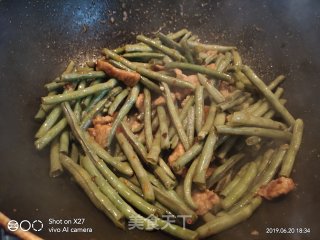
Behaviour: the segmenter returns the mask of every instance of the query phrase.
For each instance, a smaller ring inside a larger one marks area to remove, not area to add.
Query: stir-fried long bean
[[[62,159],[62,163],[65,168],[69,171],[76,180],[79,185],[81,186],[95,206],[106,214],[114,223],[118,227],[123,229],[125,228],[124,223],[124,216],[112,203],[107,196],[104,195],[99,189],[92,181],[90,176],[85,170],[75,163],[67,156],[63,155]]]
[[[108,57],[123,64],[127,67],[137,72],[146,77],[157,80],[158,81],[168,83],[169,85],[184,88],[189,88],[194,89],[194,87],[191,83],[169,76],[158,73],[138,66],[122,57],[111,51],[105,48],[104,50],[103,48],[103,53]]]
[[[215,131],[213,127],[209,134],[204,145],[203,150],[200,156],[199,161],[196,168],[193,180],[195,183],[199,184],[202,189],[203,189],[205,184],[206,184],[206,173],[213,156],[214,148],[215,144],[217,140],[217,136]]]
[[[108,113],[109,115],[113,115],[113,114],[117,109],[118,107],[121,103],[127,96],[129,93],[128,89],[124,89],[121,93],[117,95],[112,103],[109,108]]]
[[[110,146],[114,136],[117,128],[122,120],[129,111],[130,111],[136,100],[140,91],[140,87],[139,85],[135,85],[131,90],[124,104],[120,110],[119,111],[114,121],[113,122],[112,127],[109,134],[107,141],[107,145]]]
[[[224,101],[225,101],[225,99],[223,95],[212,85],[208,83],[207,79],[204,75],[200,74],[197,75],[200,82],[205,88],[208,92],[215,102],[220,103]]]
[[[224,209],[229,209],[237,200],[241,198],[241,197],[246,191],[248,189],[251,182],[255,177],[257,173],[257,167],[255,162],[251,162],[242,178],[239,182],[234,188],[234,192],[233,190],[226,198],[224,198],[221,204]]]
[[[192,147],[181,156],[173,163],[172,168],[177,172],[181,170],[186,164],[192,160],[198,155],[200,154],[203,148],[203,144],[204,145],[202,141],[198,142],[196,142]]]
[[[252,69],[247,66],[243,66],[243,70],[250,80],[261,92],[266,98],[269,102],[274,108],[284,119],[289,125],[293,125],[294,123],[294,119],[290,113],[288,111],[278,100],[261,79],[254,73]]]
[[[271,129],[260,128],[250,127],[235,127],[221,126],[217,126],[217,132],[222,134],[241,135],[249,136],[253,135],[257,136],[281,139],[288,141],[291,139],[292,135],[290,132],[277,130]]]
[[[65,118],[63,118],[55,125],[41,137],[35,141],[35,145],[38,150],[40,150],[42,149],[50,143],[55,137],[61,133],[63,129],[67,126],[67,122]]]
[[[201,129],[203,124],[203,115],[204,99],[203,88],[200,84],[199,86],[197,86],[195,93],[195,127],[196,131],[198,134],[199,135]]]
[[[164,107],[162,106],[158,106],[157,108],[157,112],[159,120],[159,126],[161,141],[161,148],[164,149],[168,149],[170,145],[169,132],[167,121],[167,115]]]
[[[146,87],[144,90],[144,130],[146,142],[147,150],[148,148],[149,152],[152,146],[153,138],[152,128],[151,115],[151,96],[150,92]]]
[[[111,79],[107,81],[107,82],[94,85],[81,90],[78,90],[61,94],[51,96],[43,97],[41,101],[45,104],[54,104],[81,98],[87,96],[88,96],[94,93],[113,88],[117,84],[117,80],[113,79]]]
[[[187,203],[191,208],[196,210],[198,207],[194,201],[193,201],[191,192],[192,188],[192,180],[194,176],[195,171],[198,163],[198,159],[197,159],[193,161],[188,171],[184,180],[183,186],[184,194],[185,199]]]
[[[204,124],[201,129],[199,133],[198,134],[198,139],[201,140],[205,138],[209,132],[210,130],[213,126],[214,121],[216,114],[217,109],[215,104],[211,104],[209,111]]]
[[[56,177],[61,175],[63,171],[63,169],[60,160],[60,155],[59,146],[60,146],[58,138],[56,138],[51,142],[50,151],[50,171],[49,175],[52,177]]]
[[[140,82],[145,86],[151,90],[157,93],[161,94],[161,91],[158,85],[153,82],[145,77],[141,76],[140,77]],[[123,64],[117,61],[111,60],[108,61],[113,64],[115,66],[119,68],[131,72],[129,71],[134,71],[132,70]]]
[[[236,47],[232,46],[226,46],[210,44],[203,44],[198,42],[192,41],[188,41],[188,45],[191,47],[198,48],[200,50],[216,50],[220,52],[224,52],[236,49]]]
[[[35,146],[39,150],[50,144],[50,177],[57,177],[68,171],[89,197],[95,206],[106,214],[117,227],[124,228],[124,219],[129,220],[129,229],[136,227],[145,231],[159,229],[181,239],[192,240],[208,237],[231,227],[249,218],[264,199],[270,200],[294,190],[295,185],[290,176],[301,145],[304,125],[302,119],[294,119],[285,106],[287,100],[282,97],[284,89],[281,85],[286,78],[281,74],[267,84],[246,64],[236,47],[201,43],[200,37],[185,28],[173,33],[165,34],[157,31],[154,36],[138,35],[136,43],[126,44],[112,50],[104,48],[97,61],[79,65],[71,60],[65,71],[44,87],[48,90],[35,117],[42,123],[35,136]],[[206,223],[198,225],[195,231],[189,229],[190,225],[196,223],[200,216]]]
[[[183,128],[182,124],[175,107],[169,87],[166,83],[163,83],[164,90],[169,113],[171,117],[171,119],[175,127],[180,139],[186,151],[187,150],[189,149],[189,145],[188,138]]]
[[[232,114],[228,120],[230,125],[235,126],[250,126],[266,128],[277,129],[283,130],[287,128],[288,127],[284,124],[278,121],[276,121],[266,118],[253,116],[245,113],[243,112],[236,112]]]
[[[228,170],[244,157],[245,155],[241,153],[238,153],[228,159],[225,163],[218,167],[210,177],[208,180],[208,186],[211,187],[221,179]]]
[[[150,222],[150,220],[144,218],[140,215],[136,213],[134,209],[119,196],[119,195],[108,182],[104,178],[101,174],[95,167],[91,161],[86,157],[84,157],[81,162],[82,165],[85,169],[90,175],[93,182],[94,181],[97,185],[103,194],[104,193],[126,218],[133,221],[137,224],[142,222],[145,229],[148,230],[148,227],[152,227],[152,222]],[[153,228],[149,229],[150,231]]]
[[[91,79],[104,78],[106,77],[106,74],[102,71],[90,71],[92,72],[82,73],[65,73],[61,75],[60,80],[61,81],[63,82],[78,81]]]
[[[160,44],[153,40],[142,35],[138,35],[137,38],[137,40],[141,41],[150,46],[162,52],[173,59],[178,61],[182,61],[185,62],[186,60],[177,50],[170,48],[167,47],[161,44]]]
[[[188,63],[174,62],[170,62],[165,65],[166,68],[178,68],[183,70],[187,70],[208,75],[208,76],[224,80],[231,82],[233,82],[232,78],[228,75],[211,69],[207,67],[197,65]]]
[[[56,106],[50,113],[42,124],[38,131],[37,132],[35,136],[36,138],[40,138],[41,137],[55,124],[59,117],[62,112],[61,108],[60,106]]]
[[[301,144],[303,131],[304,125],[303,121],[301,119],[297,119],[293,127],[293,135],[291,139],[288,151],[284,158],[281,170],[279,174],[279,175],[289,177],[293,167],[294,161]]]
[[[196,230],[201,238],[204,238],[214,234],[216,234],[237,224],[245,220],[250,217],[257,207],[261,204],[262,200],[260,197],[256,197],[247,205],[237,211],[236,212],[220,216],[205,224],[201,226]]]
[[[154,201],[155,198],[154,195],[153,189],[149,180],[147,176],[146,170],[143,167],[138,157],[134,151],[132,147],[124,135],[120,130],[116,135],[117,141],[118,139],[119,144],[127,157],[129,162],[133,169],[135,174],[137,177],[140,183],[144,196],[147,201]]]

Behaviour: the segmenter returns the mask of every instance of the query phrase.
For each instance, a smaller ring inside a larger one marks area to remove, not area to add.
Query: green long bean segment
[[[193,71],[193,72],[205,74],[211,77],[228,81],[229,82],[233,82],[232,78],[228,75],[223,73],[218,72],[207,67],[197,65],[188,63],[174,62],[170,62],[165,65],[166,68],[177,68],[179,69]]]
[[[152,128],[152,124],[151,117],[152,119],[151,112],[151,95],[150,91],[146,88],[144,90],[144,129],[146,144],[148,150],[150,151],[150,150],[152,146],[153,138]]]
[[[66,116],[74,134],[77,139],[83,148],[86,154],[98,169],[113,187],[124,197],[132,204],[140,210],[146,214],[157,214],[159,210],[155,207],[137,196],[123,184],[119,181],[117,177],[104,163],[101,159],[99,159],[97,155],[93,150],[84,137],[79,126],[76,125],[76,122],[71,109],[69,105],[63,102],[63,110]]]
[[[121,93],[117,95],[112,103],[109,108],[108,113],[109,115],[113,115],[113,114],[117,109],[118,107],[121,103],[127,96],[129,93],[128,89],[124,89]]]
[[[225,163],[218,167],[210,177],[208,180],[208,186],[211,187],[221,179],[227,171],[231,168],[242,159],[245,155],[241,153],[238,153],[229,158]]]
[[[35,141],[35,145],[38,150],[40,150],[42,149],[50,143],[56,136],[60,134],[67,125],[67,120],[64,118],[63,117],[60,121],[49,130],[41,137]]]
[[[188,45],[191,47],[198,48],[200,50],[216,50],[220,52],[224,52],[236,49],[236,47],[232,46],[212,45],[214,44],[203,44],[198,42],[192,41],[187,41]]]
[[[303,121],[301,119],[297,119],[293,127],[293,135],[291,139],[288,151],[284,158],[281,170],[280,171],[279,175],[289,177],[290,173],[291,173],[296,156],[301,144],[303,131],[304,125]]]
[[[164,82],[172,86],[174,86],[182,88],[189,88],[194,89],[195,87],[190,83],[186,81],[180,80],[180,79],[165,75],[138,66],[122,57],[111,51],[107,49],[103,49],[103,53],[108,57],[112,59],[121,63],[127,67],[135,71],[148,78],[149,78],[162,82]]]
[[[150,221],[144,218],[140,215],[136,213],[134,209],[127,203],[123,200],[115,190],[104,178],[101,174],[95,167],[93,163],[91,162],[89,158],[85,157],[84,157],[81,162],[82,165],[85,169],[90,175],[93,182],[95,182],[103,194],[104,193],[110,200],[128,220],[133,220],[137,224],[142,222],[143,223],[143,227],[147,230],[151,225]]]
[[[206,184],[206,173],[213,156],[214,151],[214,147],[216,143],[217,139],[217,136],[214,129],[212,129],[209,134],[204,145],[203,150],[200,156],[199,161],[196,168],[194,176],[193,181],[194,182],[200,185],[202,189],[203,189]]]
[[[207,79],[204,75],[200,74],[196,75],[198,76],[199,81],[204,87],[208,92],[215,102],[220,103],[224,101],[225,101],[225,97],[212,85],[208,83]]]
[[[203,144],[204,145],[202,141],[198,142],[196,142],[192,147],[181,156],[173,163],[172,167],[174,170],[174,171],[178,172],[183,169],[183,168],[186,164],[192,160],[198,155],[200,154],[203,148]]]
[[[161,141],[161,148],[164,149],[168,149],[170,145],[169,132],[167,121],[167,115],[164,107],[162,106],[158,106],[157,108],[157,112],[159,120],[159,126]]]
[[[196,131],[198,134],[199,135],[201,129],[203,124],[203,117],[204,99],[203,88],[200,84],[199,86],[197,86],[195,93],[195,127]]]
[[[201,226],[196,230],[201,238],[203,238],[216,234],[233,226],[245,220],[250,217],[257,207],[261,204],[262,200],[260,197],[255,197],[251,202],[251,203],[231,214],[221,215],[223,216],[218,217],[207,223]]]
[[[289,125],[293,125],[294,123],[294,119],[293,117],[288,111],[278,100],[261,79],[254,73],[252,69],[247,66],[244,66],[243,69],[244,72],[253,84],[258,88],[268,101],[274,108],[284,119]]]
[[[198,134],[198,139],[201,140],[205,138],[209,132],[210,130],[213,126],[214,121],[216,114],[217,108],[215,104],[211,104],[209,111],[209,112],[205,121],[205,122],[200,131]]]
[[[248,167],[245,174],[244,174],[242,178],[239,182],[234,188],[234,192],[233,190],[226,198],[224,198],[221,204],[224,209],[229,209],[236,201],[242,197],[242,196],[246,191],[249,187],[250,184],[255,177],[257,173],[257,167],[255,162],[252,162]]]
[[[97,143],[86,133],[84,133],[84,137],[87,141],[87,143],[97,155],[99,157],[105,162],[120,172],[125,175],[130,176],[133,174],[133,170],[131,168],[128,163],[119,161],[118,162],[117,158],[113,157],[102,147]]]
[[[168,56],[175,60],[180,61],[186,62],[186,61],[185,57],[180,54],[177,50],[169,48],[161,44],[160,44],[153,40],[142,35],[138,35],[137,38],[137,40],[141,41],[150,46],[162,52]]]
[[[63,171],[63,170],[60,159],[60,153],[59,148],[60,146],[58,138],[57,137],[51,142],[50,151],[50,169],[49,176],[52,177],[57,177],[61,175]]]
[[[112,127],[109,134],[107,141],[107,146],[110,146],[114,136],[117,128],[121,122],[122,120],[127,114],[130,111],[136,100],[140,91],[140,87],[139,85],[135,85],[131,90],[124,104],[120,110],[119,111],[114,121],[113,122]]]
[[[35,136],[36,138],[40,138],[41,137],[55,124],[62,112],[62,110],[60,106],[56,106],[50,113],[46,118],[37,132]]]
[[[152,202],[155,199],[153,189],[149,180],[147,176],[146,170],[143,167],[138,157],[134,151],[132,147],[124,135],[124,134],[119,131],[116,135],[119,144],[127,157],[129,162],[133,169],[140,183],[145,199]]]
[[[175,127],[181,141],[186,151],[187,150],[189,149],[189,145],[188,138],[185,132],[180,119],[176,110],[169,87],[166,83],[163,83],[164,90],[169,113],[171,117],[171,119]]]
[[[243,112],[235,112],[230,116],[228,120],[230,125],[235,126],[249,126],[267,128],[283,130],[287,128],[287,126],[281,122],[261,117],[258,117],[247,114]]]
[[[290,132],[271,129],[260,128],[250,127],[235,127],[221,126],[217,126],[217,132],[223,134],[239,135],[252,136],[252,135],[257,136],[280,139],[288,141],[291,139],[292,135]]]
[[[61,102],[73,100],[85,97],[97,92],[104,91],[102,90],[110,89],[116,86],[117,82],[115,79],[111,79],[104,83],[101,83],[88,87],[84,89],[74,91],[56,95],[44,97],[42,99],[43,104],[54,104],[61,103]]]
[[[60,80],[60,81],[64,82],[77,81],[93,79],[104,78],[106,78],[106,74],[102,71],[89,71],[91,72],[81,73],[65,73],[61,75]]]
[[[124,228],[127,219],[129,230],[136,228],[143,230],[161,230],[177,238],[194,240],[216,234],[248,219],[263,200],[269,200],[288,193],[294,189],[294,183],[290,176],[302,142],[304,124],[302,119],[293,117],[284,104],[289,100],[283,98],[284,89],[281,85],[286,78],[280,74],[266,85],[247,64],[236,47],[202,43],[199,37],[186,28],[167,34],[157,31],[153,37],[138,35],[135,42],[112,49],[103,48],[100,56],[94,56],[97,62],[77,63],[70,61],[66,69],[44,87],[49,91],[42,99],[35,120],[43,122],[35,135],[35,145],[38,150],[50,145],[49,176],[55,178],[68,171],[97,208],[104,212],[117,227]],[[206,223],[196,222],[200,216]],[[195,222],[197,230],[191,227]],[[268,191],[275,187],[278,191]]]
[[[240,169],[234,177],[232,181],[227,184],[220,194],[220,195],[225,197],[229,195],[234,189],[240,181],[242,179],[243,175],[246,171],[249,165],[249,163],[247,163]]]
[[[122,213],[114,206],[107,196],[104,195],[99,189],[92,181],[90,176],[85,170],[75,163],[67,156],[63,155],[62,159],[62,163],[64,167],[68,169],[68,170],[76,180],[79,185],[81,186],[95,206],[102,211],[113,221],[115,225],[123,229],[125,228],[124,223],[124,217]]]
[[[198,207],[194,201],[193,201],[191,193],[192,187],[192,180],[194,176],[195,171],[198,163],[198,159],[197,159],[193,161],[188,171],[184,180],[183,186],[184,194],[185,199],[187,203],[192,209],[196,210]]]
[[[120,87],[116,87],[111,90],[104,99],[102,99],[98,102],[89,110],[82,116],[82,121],[81,119],[80,125],[82,129],[87,129],[90,125],[91,124],[94,117],[102,111],[105,106],[110,100],[110,98],[114,97],[116,95],[120,92],[122,88]]]

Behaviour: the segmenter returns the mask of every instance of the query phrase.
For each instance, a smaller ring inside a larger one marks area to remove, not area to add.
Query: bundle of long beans
[[[126,45],[113,50],[104,48],[100,59],[80,67],[71,61],[65,71],[52,82],[45,85],[49,95],[42,98],[41,106],[35,118],[44,121],[36,134],[35,147],[40,150],[50,144],[50,176],[57,177],[66,169],[83,189],[98,209],[102,211],[119,227],[124,228],[124,218],[139,224],[146,230],[160,229],[182,239],[194,239],[206,237],[224,230],[248,218],[261,203],[263,195],[258,192],[276,177],[289,178],[302,139],[303,121],[292,116],[284,106],[286,100],[282,98],[283,88],[279,87],[285,77],[281,75],[267,85],[259,78],[249,66],[243,64],[236,47],[200,43],[198,38],[185,28],[175,33],[164,34],[160,33],[152,39],[142,35],[137,36],[138,43]],[[198,212],[202,203],[197,202],[194,194],[205,194],[210,192],[219,200],[203,213]],[[186,227],[164,221],[163,217],[168,216],[186,215]],[[206,223],[193,231],[192,224],[198,220],[199,214]],[[106,122],[101,124],[103,135],[94,127],[99,118]]]

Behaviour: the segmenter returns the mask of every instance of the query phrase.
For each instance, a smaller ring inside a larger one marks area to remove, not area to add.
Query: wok
[[[319,171],[320,143],[319,123],[320,111],[319,105],[320,39],[320,2],[316,0],[240,1],[235,0],[215,1],[203,0],[159,1],[155,0],[143,1],[5,1],[0,2],[0,107],[1,111],[0,124],[0,152],[1,156],[0,169],[0,210],[17,221],[26,220],[33,221],[39,218],[44,224],[44,228],[38,235],[48,239],[172,239],[162,232],[152,233],[135,230],[125,231],[118,229],[100,212],[91,203],[80,188],[65,175],[56,179],[48,178],[49,164],[48,150],[37,152],[33,144],[33,137],[39,125],[32,119],[39,106],[39,97],[46,94],[43,85],[57,76],[71,58],[80,61],[90,60],[103,47],[116,47],[124,43],[133,41],[137,33],[149,34],[158,30],[165,32],[178,30],[187,27],[204,41],[236,45],[248,65],[252,66],[263,79],[269,81],[282,72],[286,74],[285,97],[289,100],[287,106],[294,116],[305,119],[305,132],[302,147],[296,162],[293,177],[298,185],[294,192],[283,198],[270,202],[265,202],[248,221],[210,238],[216,239],[315,239],[320,235],[318,215],[320,211]],[[93,233],[49,233],[49,218],[62,219],[84,218],[85,222],[81,227],[92,227]],[[310,228],[311,233],[279,234],[267,234],[265,229],[273,227]],[[249,235],[254,230],[258,230],[259,236]]]

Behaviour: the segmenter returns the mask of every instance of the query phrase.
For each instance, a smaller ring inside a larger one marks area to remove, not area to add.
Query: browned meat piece
[[[141,129],[141,125],[142,123],[138,120],[136,115],[134,115],[127,119],[127,123],[129,127],[130,125],[130,129],[134,132],[136,132],[137,129]]]
[[[185,152],[183,145],[179,142],[175,149],[174,150],[168,158],[168,163],[171,168],[173,164],[180,156],[182,156]],[[174,172],[178,175],[180,175],[184,178],[187,172],[187,168],[184,168],[177,172]]]
[[[166,104],[166,100],[165,97],[161,96],[160,96],[154,100],[152,104],[153,106],[157,106],[164,105]]]
[[[136,101],[135,105],[139,112],[143,112],[144,110],[144,94],[142,93],[140,93],[137,98]]]
[[[168,162],[170,166],[181,156],[185,153],[185,151],[183,145],[179,142],[175,149],[174,150],[171,154],[168,159]]]
[[[92,120],[93,124],[93,125],[102,124],[107,124],[112,122],[113,121],[113,117],[108,115],[106,116],[97,116]]]
[[[210,63],[212,64],[207,65],[207,67],[213,70],[216,70],[216,65],[214,63]]]
[[[88,129],[89,134],[93,137],[96,142],[103,147],[106,147],[107,145],[107,139],[111,129],[112,122],[114,118],[114,117],[108,115],[106,116],[97,116],[92,120],[93,126],[93,127]]]
[[[197,75],[190,75],[188,76],[182,73],[183,72],[179,69],[174,69],[175,75],[176,73],[176,78],[192,83],[195,86],[199,84],[199,81]],[[186,89],[188,88],[183,89],[179,88],[172,91],[174,92],[177,99],[178,100],[180,101],[184,99],[186,96],[191,94],[192,93],[192,89]]]
[[[107,145],[107,139],[111,129],[111,125],[101,124],[95,124],[93,128],[89,128],[88,130],[89,134],[93,137],[96,142],[103,147],[106,147]]]
[[[207,189],[206,190],[201,192],[197,191],[193,192],[192,195],[193,200],[198,207],[198,208],[196,211],[197,215],[203,215],[213,208],[213,206],[219,203],[220,199],[216,193]]]
[[[74,88],[73,84],[71,83],[67,83],[64,85],[64,89],[68,91],[71,90],[75,89]]]
[[[215,169],[216,168],[210,167],[209,167],[206,172],[206,176],[204,177],[208,178],[212,175]]]
[[[212,56],[210,55],[214,56],[212,55],[217,55],[218,51],[216,50],[208,50],[206,53],[206,54]]]
[[[140,122],[136,120],[136,121],[133,122],[130,126],[131,126],[131,130],[135,133],[141,131],[141,130],[143,126],[142,127],[142,123],[140,123]]]
[[[166,104],[166,100],[164,96],[159,96],[159,97],[154,100],[153,99],[152,106],[154,107],[162,105],[165,105]],[[172,98],[175,103],[176,97],[175,99],[175,94],[173,93],[171,93]]]
[[[112,65],[106,61],[98,60],[96,65],[96,69],[104,71],[107,75],[115,78],[121,81],[128,86],[132,87],[137,84],[140,79],[140,74],[136,72],[131,72],[120,69],[117,68]]]
[[[221,81],[219,86],[219,90],[221,94],[225,97],[227,97],[231,95],[234,90],[234,87],[227,83],[228,82],[222,81]]]
[[[161,65],[157,64],[155,64],[151,66],[151,69],[154,71],[161,71],[165,70],[165,67]]]
[[[258,192],[258,195],[263,197],[269,200],[271,200],[282,195],[288,194],[291,191],[295,188],[295,184],[291,178],[281,177],[279,178],[278,178],[269,182],[266,186],[261,187]]]

